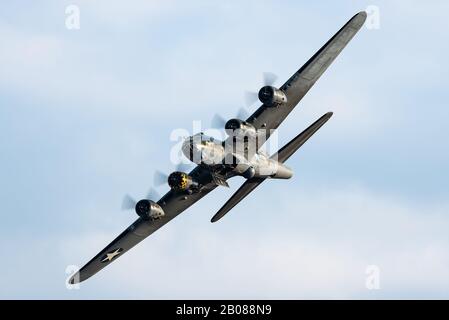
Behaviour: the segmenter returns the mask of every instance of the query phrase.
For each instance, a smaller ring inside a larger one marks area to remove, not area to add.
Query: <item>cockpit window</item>
[[[215,143],[215,139],[212,137],[208,136],[201,132],[196,134],[191,137],[191,142],[194,144],[200,144],[204,146],[210,145]]]

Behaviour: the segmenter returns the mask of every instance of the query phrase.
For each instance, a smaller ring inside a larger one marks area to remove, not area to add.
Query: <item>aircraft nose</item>
[[[188,137],[190,138],[186,138],[182,145],[182,150],[184,154],[188,159],[192,160],[193,156],[192,154],[193,152],[193,141],[192,137]]]

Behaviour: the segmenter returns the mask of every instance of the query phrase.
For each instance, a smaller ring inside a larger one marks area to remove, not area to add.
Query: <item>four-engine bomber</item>
[[[245,181],[239,188],[212,218],[211,223],[221,219],[235,206],[258,186],[268,179],[290,179],[294,172],[284,164],[297,150],[331,118],[332,112],[326,113],[274,154],[270,156],[261,151],[261,146],[279,126],[364,24],[367,14],[361,11],[353,17],[315,54],[278,89],[271,84],[266,82],[257,95],[262,104],[248,119],[230,119],[224,126],[229,137],[224,141],[219,141],[200,133],[187,138],[182,145],[182,152],[191,161],[197,165],[191,172],[187,173],[178,170],[170,174],[167,179],[170,190],[156,202],[150,194],[144,199],[136,202],[130,197],[125,197],[123,208],[134,209],[139,218],[75,274],[71,278],[69,282],[73,284],[87,279],[177,216],[219,186],[228,186],[227,180],[236,176],[244,177]],[[245,213],[258,220],[257,212],[252,211]],[[290,52],[288,58],[293,57]]]

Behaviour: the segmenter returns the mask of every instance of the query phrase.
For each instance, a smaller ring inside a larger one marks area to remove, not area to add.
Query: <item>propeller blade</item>
[[[263,80],[264,86],[272,86],[276,81],[278,77],[273,73],[268,72],[264,72],[263,75]]]
[[[264,72],[263,75],[263,86],[273,86],[276,81],[279,77],[275,74],[270,72]],[[245,94],[245,102],[248,107],[250,106],[259,100],[258,96],[258,92],[246,91]]]
[[[163,184],[167,183],[168,177],[168,175],[160,171],[156,171],[154,174],[154,185],[159,186],[163,185]]]
[[[126,194],[123,199],[121,209],[124,210],[129,210],[134,208],[137,202],[133,199],[130,195]]]
[[[244,108],[240,108],[237,114],[237,118],[242,120],[246,120],[249,116],[249,115],[248,111]]]
[[[211,123],[211,127],[217,129],[222,129],[224,128],[226,123],[226,119],[224,119],[221,115],[217,114],[216,113],[212,119]]]
[[[258,93],[250,91],[246,91],[245,94],[245,102],[248,107],[252,105],[258,101]]]
[[[147,191],[146,199],[156,201],[161,197],[159,193],[153,188],[150,188],[148,192]]]
[[[176,171],[185,172],[186,172],[186,173],[190,171],[191,165],[187,164],[180,162],[182,163],[177,164],[176,167]]]

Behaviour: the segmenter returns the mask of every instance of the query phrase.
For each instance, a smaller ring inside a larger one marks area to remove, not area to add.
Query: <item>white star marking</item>
[[[120,254],[121,249],[119,248],[114,251],[106,254],[106,257],[102,260],[100,261],[103,262],[110,261],[115,257]]]

